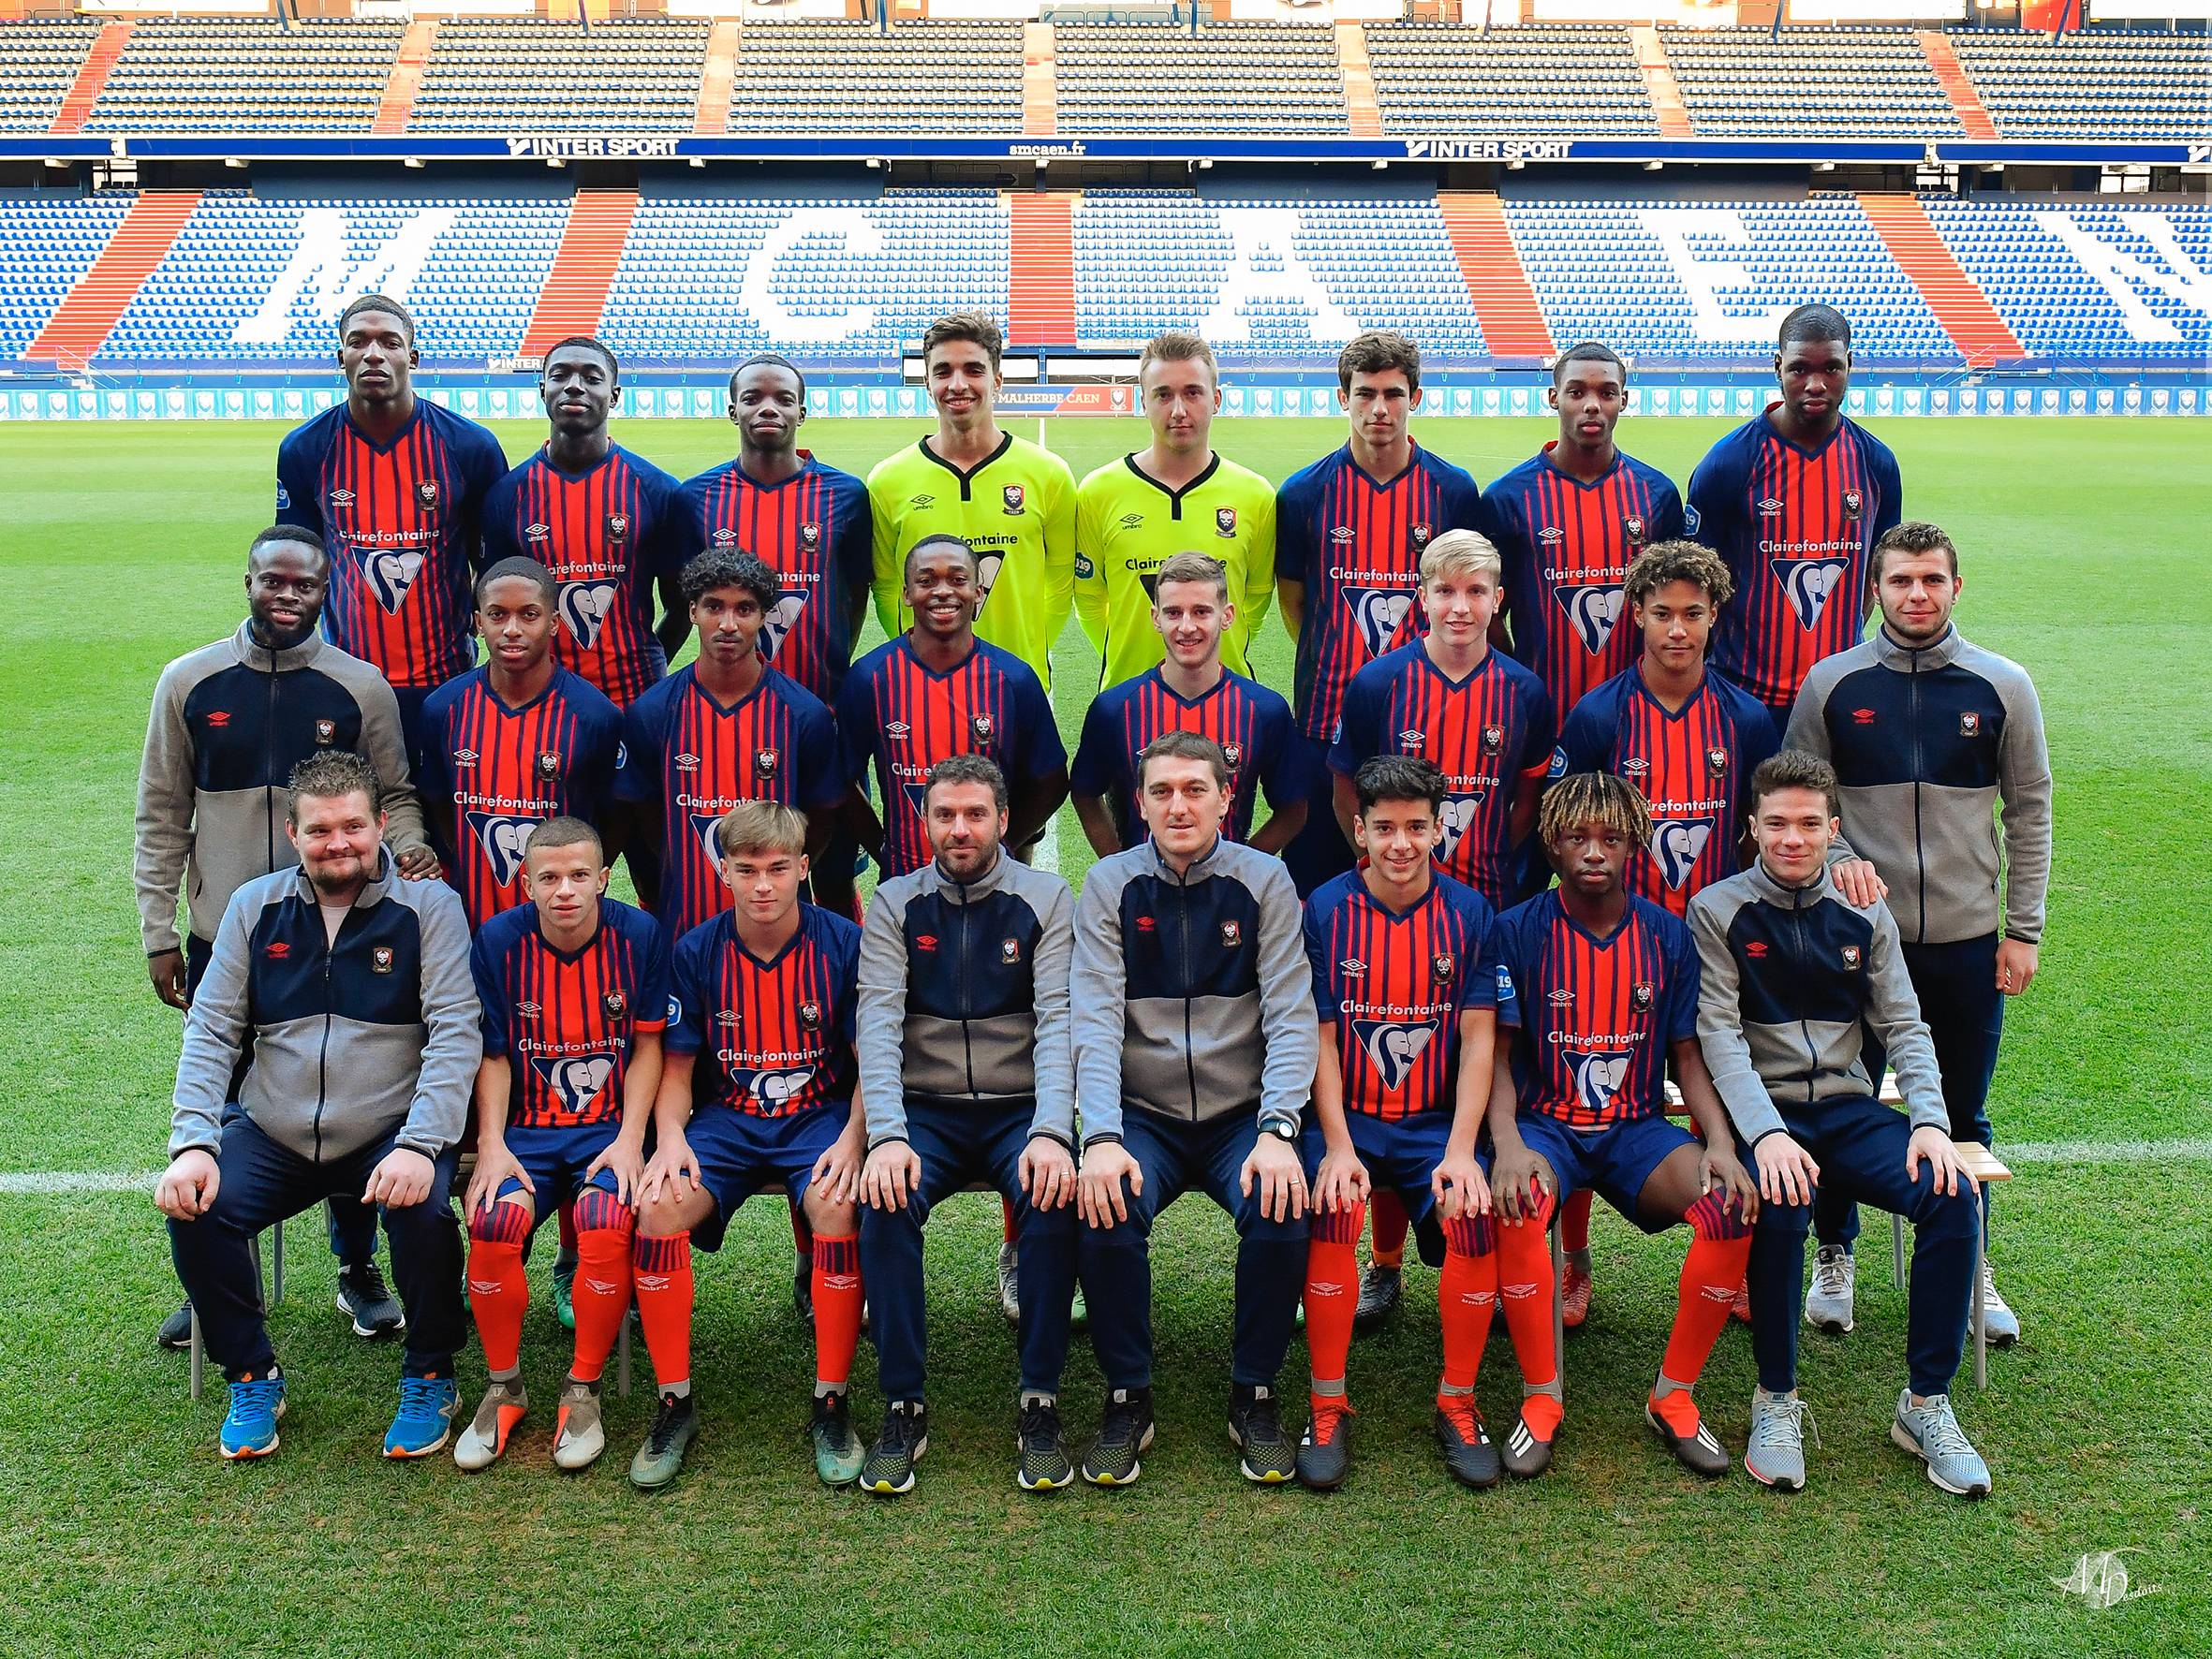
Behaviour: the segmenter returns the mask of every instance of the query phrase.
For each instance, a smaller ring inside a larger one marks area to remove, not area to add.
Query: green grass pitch
[[[1682,1246],[1600,1220],[1597,1311],[1567,1349],[1568,1421],[1555,1475],[1533,1487],[1471,1495],[1449,1486],[1426,1434],[1438,1356],[1431,1274],[1414,1268],[1405,1312],[1354,1349],[1355,1472],[1335,1497],[1246,1489],[1224,1442],[1231,1235],[1211,1211],[1179,1206],[1157,1248],[1161,1442],[1137,1490],[1025,1498],[1010,1480],[1011,1344],[989,1293],[996,1207],[963,1199],[932,1226],[933,1437],[919,1492],[894,1504],[819,1489],[803,1446],[809,1340],[789,1312],[789,1237],[780,1205],[749,1205],[719,1257],[703,1258],[695,1368],[706,1427],[681,1483],[652,1502],[629,1491],[622,1468],[650,1413],[649,1383],[610,1408],[610,1456],[582,1478],[556,1477],[547,1453],[563,1334],[541,1306],[524,1336],[538,1411],[504,1464],[479,1476],[376,1460],[398,1361],[340,1334],[316,1223],[294,1224],[288,1292],[273,1323],[294,1384],[284,1453],[269,1466],[224,1468],[214,1455],[220,1387],[196,1405],[151,1335],[176,1289],[146,1193],[8,1190],[0,1202],[0,1641],[10,1652],[1007,1652],[2111,1653],[2201,1652],[2212,1607],[2212,1374],[2197,1343],[2211,1319],[2204,1156],[2128,1158],[2125,1143],[2202,1137],[2212,1052],[2202,804],[2212,796],[2212,468],[2198,423],[2109,420],[1888,421],[1911,514],[1945,523],[1965,550],[1965,630],[2030,666],[2043,693],[2058,784],[2057,859],[2042,979],[2013,1011],[1993,1108],[2004,1144],[2081,1143],[2024,1167],[1997,1207],[1997,1258],[2028,1338],[1961,1407],[1998,1479],[1993,1499],[1969,1507],[1939,1495],[1885,1436],[1902,1365],[1903,1307],[1879,1247],[1865,1254],[1856,1333],[1806,1341],[1803,1379],[1822,1438],[1802,1495],[1683,1476],[1641,1426],[1641,1398],[1663,1345]],[[0,436],[0,573],[11,606],[0,669],[11,761],[0,773],[7,1096],[0,1174],[154,1170],[160,1163],[178,1022],[145,985],[128,874],[132,791],[148,694],[164,661],[236,625],[243,546],[270,511],[274,425],[19,426]],[[1341,440],[1335,422],[1240,421],[1219,429],[1223,449],[1276,478]],[[1429,420],[1421,436],[1488,480],[1547,435],[1541,422]],[[1723,1337],[1700,1394],[1718,1433],[1740,1450],[1753,1371],[1741,1328]],[[631,424],[620,435],[681,477],[729,453],[727,426]],[[807,436],[824,459],[862,471],[919,425],[818,419]],[[2083,1553],[2120,1549],[2142,1598],[2098,1609],[2055,1587]],[[1641,420],[1623,437],[1681,481],[1723,423]],[[1133,423],[1062,420],[1048,434],[1080,473],[1143,440]],[[1070,741],[1096,664],[1070,627],[1057,701]],[[1516,1375],[1502,1336],[1488,1353],[1481,1395],[1493,1422],[1510,1421]],[[1078,1433],[1095,1421],[1097,1371],[1079,1340],[1065,1399]],[[1288,686],[1289,644],[1271,617],[1258,658],[1264,678]],[[879,1404],[865,1346],[855,1383],[863,1427]],[[1064,813],[1061,868],[1077,876],[1088,853]],[[539,433],[511,424],[500,435],[518,457]],[[1284,1380],[1295,1399],[1305,1356],[1294,1345]]]

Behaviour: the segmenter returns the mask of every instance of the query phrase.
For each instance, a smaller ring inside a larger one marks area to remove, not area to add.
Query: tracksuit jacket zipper
[[[1195,1123],[1199,1116],[1199,1102],[1193,1046],[1191,1011],[1192,994],[1192,962],[1189,941],[1188,879],[1187,872],[1177,876],[1182,1002],[1185,1024],[1185,1050],[1191,1121]]]
[[[968,901],[966,888],[954,883],[953,888],[958,918],[957,944],[953,959],[957,968],[957,1002],[967,1082],[967,1092],[971,1099],[979,1095],[974,1070],[969,1012]]]
[[[1810,952],[1806,945],[1802,918],[1804,889],[1792,889],[1791,896],[1791,915],[1797,971],[1802,975],[1810,969]],[[1814,1104],[1817,1080],[1821,1071],[1817,1049],[1810,1035],[1808,1021],[1802,1013],[1799,1020],[1801,1035],[1808,1058],[1808,1068],[1806,1083],[1806,1102],[1808,1107]]]
[[[318,1057],[318,1086],[314,1116],[315,1163],[321,1162],[321,1121],[327,1097],[327,1058],[332,1031],[332,981],[334,947],[326,933],[326,943],[322,964],[323,998],[323,1024]],[[310,918],[320,928],[323,919],[318,912]]]

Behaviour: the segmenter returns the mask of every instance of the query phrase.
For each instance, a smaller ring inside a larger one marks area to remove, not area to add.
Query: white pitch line
[[[1998,1144],[1998,1155],[2011,1167],[2078,1164],[2100,1166],[2212,1162],[2212,1138],[2177,1138],[2164,1140],[2067,1141]],[[0,1196],[45,1196],[87,1193],[140,1193],[150,1196],[161,1171],[148,1169],[0,1172]],[[1048,868],[1040,851],[1038,868]]]

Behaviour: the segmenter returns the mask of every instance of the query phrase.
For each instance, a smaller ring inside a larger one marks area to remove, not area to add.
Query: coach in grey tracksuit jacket
[[[284,828],[288,803],[286,783],[295,764],[324,749],[351,750],[368,758],[380,779],[388,844],[400,855],[425,847],[421,812],[411,784],[393,692],[377,669],[315,635],[276,652],[256,638],[250,619],[232,635],[169,663],[156,684],[137,792],[135,874],[145,951],[150,959],[185,947],[195,983],[231,896],[246,881],[298,862]],[[177,924],[180,882],[190,911],[191,939],[183,947]]]
[[[1901,643],[1884,627],[1875,637],[1817,664],[1804,683],[1789,724],[1787,744],[1829,759],[1837,773],[1841,826],[1851,849],[1871,860],[1890,889],[1888,903],[1903,939],[1903,961],[1932,1038],[1953,1137],[1989,1146],[1994,1137],[1986,1105],[1998,1050],[2006,995],[1998,976],[2000,936],[2033,946],[2041,941],[2052,850],[2053,785],[2040,702],[2021,666],[1966,641],[1954,627],[1917,650]],[[1813,1222],[1820,1241],[1849,1247],[1859,1230],[1855,1210],[1824,1194]],[[1878,1078],[1883,1061],[1877,1051],[1870,1067]]]
[[[865,917],[859,966],[858,1062],[870,1150],[904,1139],[921,1166],[907,1206],[893,1212],[863,1205],[859,1231],[863,1275],[870,1290],[881,1389],[887,1403],[922,1402],[926,1355],[922,1226],[935,1205],[976,1180],[988,1181],[1013,1208],[1016,1225],[1022,1396],[1055,1397],[1065,1364],[1076,1270],[1075,1211],[1070,1201],[1046,1211],[1032,1204],[1020,1177],[1024,1150],[1040,1136],[1074,1150],[1073,1077],[1069,1043],[1069,990],[1074,900],[1061,877],[1023,865],[1001,846],[989,869],[963,884],[934,861],[879,885]]]
[[[273,1362],[247,1241],[263,1228],[332,1196],[361,1197],[374,1169],[396,1146],[430,1158],[435,1174],[422,1203],[382,1210],[397,1287],[406,1313],[408,1373],[447,1375],[465,1332],[460,1295],[461,1246],[448,1195],[481,1052],[480,1010],[470,971],[468,925],[459,897],[444,883],[401,881],[389,850],[331,938],[314,886],[300,869],[278,871],[242,886],[224,914],[204,979],[188,1013],[173,1102],[170,1156],[202,1149],[216,1157],[220,1180],[212,1207],[194,1220],[169,1223],[178,1270],[202,1323],[209,1352],[232,1378]],[[232,1105],[230,1084],[249,1036],[252,1052]]]
[[[1969,1185],[1943,1197],[1927,1162],[1908,1173],[1909,1140],[1916,1128],[1949,1129],[1933,1050],[1903,964],[1896,926],[1881,903],[1853,907],[1836,888],[1828,868],[1806,888],[1786,887],[1758,859],[1749,869],[1704,888],[1691,900],[1688,919],[1701,962],[1698,1035],[1709,1070],[1751,1166],[1760,1141],[1786,1133],[1820,1168],[1819,1192],[1870,1202],[1913,1220],[1917,1238],[1909,1316],[1909,1358],[1914,1393],[1945,1393],[1964,1343],[1977,1211]],[[1809,1205],[1776,1200],[1761,1204],[1747,1274],[1760,1386],[1778,1393],[1792,1389]],[[1863,1037],[1867,1030],[1887,1048],[1907,1110],[1903,1115],[1876,1099],[1880,1069],[1865,1059]]]
[[[1222,838],[1178,874],[1151,841],[1098,861],[1086,876],[1077,910],[1071,987],[1077,1097],[1086,1156],[1104,1141],[1119,1140],[1143,1172],[1143,1192],[1130,1196],[1127,1224],[1077,1228],[1094,1347],[1110,1390],[1151,1386],[1149,1229],[1158,1211],[1189,1187],[1204,1190],[1236,1220],[1240,1235],[1232,1381],[1241,1387],[1272,1387],[1290,1336],[1304,1275],[1306,1221],[1270,1219],[1238,1183],[1257,1134],[1277,1134],[1294,1146],[1318,1064],[1319,1032],[1297,897],[1281,859]]]

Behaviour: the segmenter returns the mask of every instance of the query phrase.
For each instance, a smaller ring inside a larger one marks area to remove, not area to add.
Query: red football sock
[[[1339,1383],[1345,1378],[1358,1297],[1357,1242],[1364,1219],[1365,1206],[1355,1204],[1347,1209],[1314,1215],[1309,1240],[1306,1279],[1304,1294],[1311,1375],[1316,1382]]]
[[[863,1299],[857,1234],[833,1238],[816,1233],[812,1242],[812,1290],[818,1355],[818,1384],[842,1391],[847,1388],[859,1338]]]
[[[1394,1189],[1380,1186],[1375,1191],[1372,1209],[1371,1257],[1376,1266],[1392,1269],[1401,1269],[1409,1223],[1406,1211]]]
[[[1015,1208],[1010,1200],[1002,1198],[1003,1226],[1003,1238],[1005,1242],[1010,1244],[1016,1243],[1018,1239],[1018,1221]]]
[[[1540,1215],[1515,1223],[1499,1220],[1496,1229],[1498,1279],[1502,1307],[1526,1388],[1551,1387],[1558,1379],[1555,1320],[1556,1278],[1545,1224],[1553,1202],[1546,1194]]]
[[[1444,1387],[1456,1390],[1473,1389],[1498,1299],[1498,1262],[1495,1248],[1495,1228],[1490,1217],[1467,1217],[1444,1225],[1447,1251],[1438,1280],[1438,1302],[1442,1338]]]
[[[527,1301],[527,1282],[521,1251],[531,1228],[531,1211],[523,1204],[496,1200],[471,1215],[467,1276],[469,1298],[489,1371],[497,1376],[513,1373],[519,1367],[519,1346]]]
[[[611,1193],[594,1187],[579,1197],[574,1207],[578,1228],[579,1265],[571,1294],[576,1319],[572,1376],[582,1381],[597,1381],[619,1335],[630,1302],[633,1211]]]
[[[1591,1188],[1584,1188],[1571,1197],[1561,1210],[1559,1225],[1562,1249],[1568,1252],[1583,1252],[1589,1248],[1591,1216],[1595,1191]]]
[[[1686,1389],[1694,1385],[1728,1320],[1736,1290],[1745,1276],[1751,1241],[1749,1229],[1718,1194],[1708,1194],[1692,1206],[1687,1218],[1695,1232],[1679,1278],[1678,1310],[1662,1362],[1661,1376]]]
[[[687,1233],[663,1237],[637,1236],[633,1248],[637,1304],[647,1348],[658,1384],[664,1389],[689,1382],[691,1328],[695,1291],[690,1241]]]

